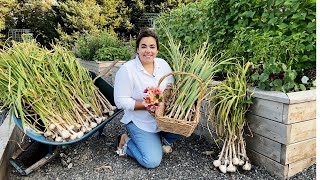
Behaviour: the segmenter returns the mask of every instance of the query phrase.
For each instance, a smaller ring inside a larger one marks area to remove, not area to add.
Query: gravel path
[[[278,178],[273,176],[264,169],[258,166],[253,166],[251,171],[247,172],[238,172],[231,174],[224,174],[213,167],[212,162],[219,152],[218,148],[214,145],[208,143],[205,139],[195,135],[180,140],[175,143],[172,155],[165,154],[160,166],[155,169],[146,169],[138,165],[135,160],[129,157],[118,157],[115,152],[115,139],[117,135],[124,131],[124,127],[119,122],[121,116],[108,123],[104,130],[104,136],[98,140],[95,135],[82,142],[65,147],[61,149],[59,157],[57,157],[52,161],[26,177],[22,176],[12,167],[9,179],[42,180],[83,180],[118,179],[168,179],[172,180],[179,179],[214,179],[218,180],[229,179],[264,179],[269,180]],[[295,180],[310,179],[316,179],[316,164],[289,179]],[[201,152],[212,150],[216,153],[209,157]],[[35,158],[35,154],[32,153],[31,158]]]

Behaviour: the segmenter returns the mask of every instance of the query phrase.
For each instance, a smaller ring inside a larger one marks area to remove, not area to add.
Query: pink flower
[[[162,101],[163,97],[163,94],[159,87],[147,87],[144,91],[145,95],[146,94],[144,98],[143,97],[144,101],[141,103],[150,111],[155,112],[155,111]]]

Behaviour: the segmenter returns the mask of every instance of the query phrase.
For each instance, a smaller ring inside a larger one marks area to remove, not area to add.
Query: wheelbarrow
[[[38,169],[44,165],[56,156],[59,152],[59,147],[76,143],[80,142],[86,139],[91,136],[99,130],[97,138],[100,139],[104,128],[106,124],[107,124],[120,114],[124,110],[116,109],[114,114],[106,120],[80,138],[66,142],[58,142],[48,141],[44,135],[31,131],[27,129],[24,132],[21,119],[17,118],[15,115],[14,110],[12,110],[12,117],[16,125],[21,131],[25,133],[30,140],[25,144],[23,148],[29,149],[34,142],[38,142],[44,144],[48,146],[48,150],[46,155],[42,158],[27,168],[25,169],[18,165],[17,160],[24,151],[20,148],[14,153],[12,157],[9,161],[21,175],[27,176],[34,171]],[[107,98],[112,105],[115,105],[113,95],[113,88],[110,84],[105,81],[100,77],[95,81],[95,84],[99,89],[103,95]],[[93,80],[96,76],[94,73],[90,72],[92,78]]]

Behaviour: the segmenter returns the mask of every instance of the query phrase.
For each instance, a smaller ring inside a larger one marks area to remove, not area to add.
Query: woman
[[[161,77],[173,71],[165,60],[156,57],[158,52],[159,45],[157,35],[152,31],[147,29],[140,32],[136,42],[136,51],[137,53],[136,58],[125,63],[118,71],[115,78],[114,95],[115,103],[119,109],[124,109],[125,114],[121,120],[121,122],[125,124],[128,134],[123,134],[118,138],[117,151],[118,155],[128,155],[134,158],[143,166],[147,168],[154,168],[160,165],[162,157],[162,145],[166,145],[166,149],[171,148],[170,145],[181,136],[179,135],[166,132],[159,132],[155,118],[146,108],[143,104],[144,89],[151,86],[156,87]],[[164,90],[167,84],[174,81],[173,77],[171,76],[162,81],[159,89]]]

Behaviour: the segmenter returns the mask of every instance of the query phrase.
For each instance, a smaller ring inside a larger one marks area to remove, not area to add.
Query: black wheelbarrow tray
[[[15,160],[22,154],[23,150],[20,148],[15,152],[9,162],[18,170],[20,174],[25,175],[25,176],[36,170],[48,162],[59,153],[59,148],[56,147],[73,144],[82,141],[86,139],[98,131],[99,131],[98,138],[99,139],[101,135],[106,124],[113,120],[117,116],[124,110],[116,109],[113,115],[93,129],[82,137],[71,141],[65,142],[58,142],[48,141],[44,135],[28,130],[23,130],[22,123],[21,119],[17,118],[15,115],[14,110],[12,110],[12,117],[17,127],[27,135],[31,140],[26,144],[24,148],[27,148],[31,146],[33,142],[38,142],[43,144],[48,145],[48,151],[47,155],[29,167],[25,169],[21,168]],[[95,85],[98,87],[101,92],[109,101],[113,105],[115,105],[113,95],[113,88],[110,84],[105,81],[100,77],[95,81]],[[91,72],[92,79],[97,76]]]

